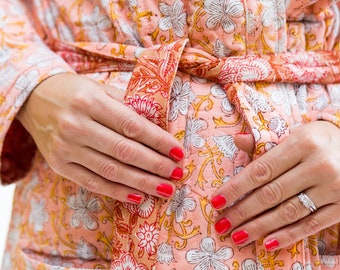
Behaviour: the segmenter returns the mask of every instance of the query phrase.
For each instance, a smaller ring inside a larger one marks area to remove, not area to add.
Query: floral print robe
[[[0,0],[0,33],[1,167],[1,180],[3,184],[16,182],[13,212],[2,269],[191,269],[199,270],[212,269],[340,269],[339,223],[281,250],[269,252],[263,247],[261,238],[242,249],[234,246],[229,235],[218,235],[212,226],[217,215],[208,200],[215,190],[239,172],[252,160],[274,147],[288,135],[291,128],[311,121],[326,120],[340,126],[340,51],[340,26],[339,5],[333,0],[170,0],[159,1],[148,0],[30,0]],[[104,83],[113,85],[125,91],[125,104],[171,133],[183,144],[185,155],[183,162],[184,176],[178,183],[174,197],[167,201],[148,196],[141,205],[120,202],[91,192],[54,173],[36,148],[33,140],[14,117],[34,87],[47,77],[63,72],[78,73]],[[256,148],[253,154],[249,155],[237,149],[233,140],[233,134],[244,131],[251,132],[256,140]]]

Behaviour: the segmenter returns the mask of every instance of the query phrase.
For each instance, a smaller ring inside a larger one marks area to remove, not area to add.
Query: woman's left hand
[[[318,121],[295,128],[292,132],[283,142],[252,162],[238,174],[216,191],[211,200],[212,205],[219,210],[224,209],[215,224],[216,231],[222,234],[230,233],[235,245],[244,246],[264,236],[264,246],[269,250],[273,250],[287,246],[334,224],[340,221],[340,129],[331,123],[323,121]],[[235,135],[235,143],[241,149],[249,151],[255,146],[252,135]],[[298,196],[302,191],[310,198],[317,208],[314,212],[300,202]]]

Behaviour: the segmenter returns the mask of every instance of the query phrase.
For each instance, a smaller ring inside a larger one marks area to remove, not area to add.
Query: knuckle
[[[331,178],[338,178],[339,176],[339,165],[338,160],[334,159],[330,159],[328,156],[327,158],[319,160],[318,167],[319,170],[315,173],[325,172],[327,172],[327,175]]]
[[[279,213],[280,217],[288,224],[294,222],[299,219],[302,215],[302,213],[298,205],[296,205],[292,202],[289,201],[282,204],[281,205],[279,209],[280,212]]]
[[[297,236],[298,236],[293,228],[292,228],[285,230],[284,238],[286,243],[292,243],[297,242],[295,241],[301,239],[301,236],[297,238]]]
[[[237,182],[238,181],[228,181],[228,188],[227,195],[228,193],[230,198],[235,198],[235,199],[240,197],[241,192],[240,187]]]
[[[138,177],[136,181],[136,188],[140,191],[145,192],[149,190],[148,188],[149,186],[149,179],[148,177],[143,175],[143,176]]]
[[[133,161],[135,158],[136,152],[130,142],[127,140],[126,140],[123,139],[118,142],[115,145],[112,153],[114,157],[120,161],[125,163]]]
[[[69,138],[79,134],[80,129],[79,125],[79,121],[76,121],[73,116],[67,115],[61,115],[58,120],[58,132],[62,137]]]
[[[237,218],[241,223],[249,219],[249,217],[246,210],[240,205],[234,206],[230,210],[230,216],[237,217]]]
[[[268,205],[268,204],[272,206],[277,205],[283,198],[283,192],[282,188],[278,183],[274,182],[271,183],[265,186],[259,190],[259,200],[262,204],[263,205]]]
[[[311,235],[317,232],[318,231],[322,228],[322,225],[320,221],[315,218],[311,217],[310,218],[303,222],[302,221],[304,231],[307,235]]]
[[[112,188],[109,193],[110,197],[112,197],[114,199],[121,200],[122,198],[122,194],[121,189],[116,187],[117,188]]]
[[[118,178],[119,176],[119,168],[117,165],[110,161],[103,161],[105,162],[101,162],[99,165],[98,171],[100,175],[107,179],[113,180]]]
[[[320,150],[320,143],[319,139],[315,136],[309,136],[306,134],[307,136],[302,137],[304,138],[304,140],[302,146],[304,147],[301,149],[307,152],[308,152],[308,154],[312,153],[317,152]]]
[[[84,177],[80,180],[81,186],[82,186],[86,189],[91,192],[98,192],[100,188],[100,186],[99,181],[93,178]]]
[[[272,178],[272,170],[270,164],[265,161],[266,160],[260,160],[262,161],[254,162],[251,170],[249,170],[249,178],[252,183],[258,186],[260,183],[260,185]]]
[[[142,134],[143,128],[141,121],[140,121],[134,117],[129,117],[128,119],[124,119],[121,124],[122,130],[122,132],[126,137],[131,138],[137,138]]]
[[[255,234],[259,236],[262,236],[267,233],[266,232],[264,223],[259,220],[256,220],[252,221],[252,223],[253,229]]]
[[[75,91],[77,92],[73,93],[72,99],[70,105],[73,108],[81,108],[82,110],[85,108],[92,108],[94,102],[94,98],[88,96],[91,94],[89,93],[84,94],[82,91]]]
[[[155,160],[154,165],[152,167],[153,172],[155,172],[159,175],[167,175],[168,171],[168,167],[163,160],[159,159],[157,160]]]
[[[166,136],[156,136],[156,138],[154,138],[154,149],[158,151],[165,145],[169,144],[168,143]]]

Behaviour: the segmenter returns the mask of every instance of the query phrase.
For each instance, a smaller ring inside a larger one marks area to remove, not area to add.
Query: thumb
[[[249,133],[238,133],[234,136],[234,140],[235,144],[239,149],[248,153],[253,153],[255,146],[255,142],[253,136]]]

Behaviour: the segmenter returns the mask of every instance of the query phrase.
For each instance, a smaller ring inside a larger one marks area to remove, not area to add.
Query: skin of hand
[[[333,124],[325,121],[316,121],[293,129],[290,135],[281,143],[252,162],[237,175],[218,189],[212,197],[211,202],[213,206],[222,211],[215,224],[215,228],[218,233],[225,234],[230,233],[235,245],[242,247],[264,236],[264,245],[267,250],[274,250],[288,246],[323,229],[340,222],[340,129]],[[251,134],[235,135],[235,143],[240,149],[250,152],[254,149],[254,141]],[[305,192],[318,208],[315,212],[311,213],[309,209],[303,206],[297,197],[301,192]]]
[[[146,193],[163,198],[172,197],[176,187],[169,180],[179,180],[183,173],[178,163],[183,157],[183,152],[179,143],[174,137],[121,103],[124,93],[112,86],[101,84],[80,75],[64,73],[50,77],[36,87],[16,117],[31,134],[43,156],[54,171],[91,191],[123,201],[142,203]]]

